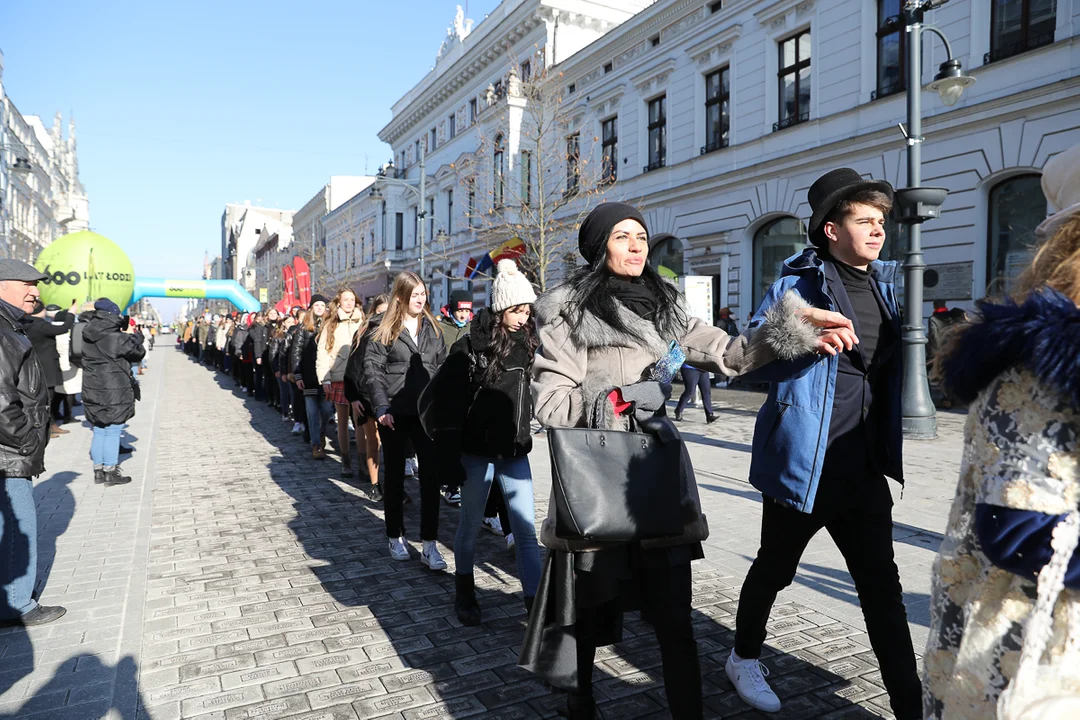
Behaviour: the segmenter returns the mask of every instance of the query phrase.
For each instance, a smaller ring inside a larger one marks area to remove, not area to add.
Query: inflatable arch
[[[79,231],[61,237],[44,248],[34,265],[48,277],[38,286],[44,303],[67,307],[74,301],[83,302],[106,296],[123,309],[145,297],[193,298],[227,300],[243,312],[256,312],[262,308],[260,302],[233,280],[182,280],[139,278],[135,275],[131,261],[120,247],[106,237],[91,231]]]
[[[261,303],[253,296],[241,287],[238,282],[231,280],[179,280],[148,278],[136,278],[131,300],[132,304],[145,297],[191,298],[228,300],[239,310],[246,312],[258,312],[261,308]]]

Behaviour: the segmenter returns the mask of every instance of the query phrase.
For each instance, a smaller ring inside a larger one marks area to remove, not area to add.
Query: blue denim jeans
[[[36,580],[37,564],[37,527],[36,510],[31,480],[27,478],[9,477],[0,479],[0,593],[0,619],[7,620],[13,619],[33,610],[38,605],[32,596]]]
[[[517,565],[525,597],[535,597],[541,573],[541,566],[535,528],[534,496],[530,465],[527,457],[500,459],[461,454],[461,463],[465,472],[465,479],[461,489],[461,514],[454,545],[456,574],[472,574],[476,539],[483,519],[489,491],[493,480],[498,479],[504,495],[517,548]]]
[[[317,395],[304,395],[308,428],[312,446],[316,447],[321,445],[329,420],[334,412],[334,404],[325,399],[324,393],[320,385]]]
[[[90,450],[91,458],[95,466],[113,467],[118,464],[121,435],[125,424],[115,424],[105,427],[93,427],[93,436]]]

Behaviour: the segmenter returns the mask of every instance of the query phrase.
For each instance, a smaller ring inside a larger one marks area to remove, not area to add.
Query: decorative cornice
[[[677,65],[677,58],[669,57],[660,64],[650,67],[632,78],[631,81],[643,97],[652,94],[665,86],[670,75]]]
[[[619,102],[627,86],[626,83],[619,83],[597,94],[588,96],[586,100],[588,107],[596,114],[602,118],[617,112],[619,106]]]
[[[760,25],[775,30],[781,29],[786,23],[788,14],[794,10],[800,18],[812,11],[814,6],[814,0],[778,0],[767,7],[755,13],[754,16]]]
[[[686,48],[686,52],[697,65],[708,65],[729,53],[734,43],[741,35],[742,25],[732,24],[701,42]]]

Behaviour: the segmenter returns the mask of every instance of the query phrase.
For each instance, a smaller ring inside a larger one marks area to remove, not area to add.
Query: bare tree
[[[514,64],[505,79],[488,87],[477,122],[477,149],[467,161],[455,165],[464,196],[469,199],[469,221],[483,247],[494,249],[511,240],[521,240],[525,252],[517,261],[542,292],[551,288],[575,262],[576,230],[592,206],[611,191],[615,175],[610,158],[593,161],[601,141],[589,124],[585,108],[568,100],[561,72],[537,69],[539,57],[530,58],[531,68]],[[455,263],[454,248],[438,247],[433,252]]]

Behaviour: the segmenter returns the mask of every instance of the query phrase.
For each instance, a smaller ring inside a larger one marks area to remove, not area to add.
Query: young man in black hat
[[[756,709],[775,713],[781,704],[766,682],[759,659],[770,611],[778,593],[792,582],[803,551],[816,532],[826,529],[845,558],[860,600],[870,641],[879,661],[893,711],[899,720],[922,717],[921,691],[892,543],[891,495],[886,476],[902,483],[900,315],[895,292],[896,263],[878,261],[885,239],[884,223],[892,205],[892,187],[886,182],[864,180],[856,171],[844,168],[826,173],[809,188],[808,198],[813,212],[808,231],[814,246],[786,261],[781,278],[772,286],[750,325],[760,325],[774,303],[792,288],[815,307],[838,311],[853,321],[859,344],[835,356],[813,356],[788,362],[778,361],[749,376],[770,382],[769,396],[759,413],[754,438],[749,481],[763,493],[761,548],[743,584],[737,614],[735,644],[725,670],[742,698]]]

